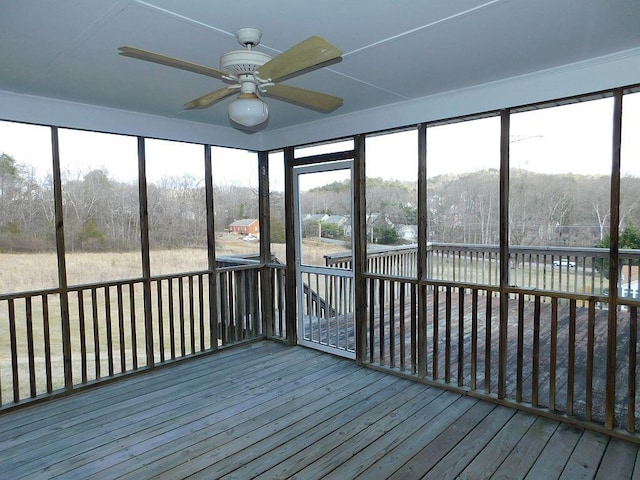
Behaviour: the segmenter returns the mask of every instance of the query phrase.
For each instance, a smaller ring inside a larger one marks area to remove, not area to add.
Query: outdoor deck
[[[264,341],[175,364],[68,396],[6,413],[0,417],[0,478],[172,478],[303,478],[439,478],[635,478],[640,475],[640,462],[636,444],[428,386],[357,365],[352,361],[300,347],[288,347],[275,342]]]

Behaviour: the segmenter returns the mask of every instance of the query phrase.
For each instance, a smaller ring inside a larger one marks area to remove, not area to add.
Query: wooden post
[[[353,233],[353,251],[354,257],[353,270],[355,286],[355,314],[356,358],[357,363],[361,364],[366,358],[367,334],[367,303],[366,280],[363,274],[367,264],[366,239],[366,183],[365,160],[365,135],[357,135],[355,139],[354,171],[353,186],[353,203],[354,207],[352,227]]]
[[[146,364],[148,368],[152,368],[154,364],[153,320],[152,315],[150,254],[148,210],[147,193],[145,141],[143,137],[138,137],[138,163],[139,185],[139,204],[140,224],[141,246],[142,270],[143,278],[143,290],[145,325],[146,359]]]
[[[428,277],[427,254],[427,176],[427,124],[419,124],[418,130],[418,220],[417,272],[418,284],[417,296],[418,300],[417,345],[417,369],[419,378],[425,378],[427,370],[426,342],[427,322],[427,288],[421,284]]]
[[[64,238],[63,206],[62,201],[62,188],[59,150],[58,127],[51,127],[51,135],[53,167],[54,204],[55,226],[55,232],[58,267],[58,281],[60,301],[61,324],[63,348],[64,381],[66,390],[70,392],[73,388],[70,325],[68,295],[68,289],[66,267],[66,254]]]
[[[296,287],[296,273],[295,266],[296,262],[294,214],[293,208],[286,208],[285,213],[286,249],[285,297],[286,311],[286,334],[289,345],[296,345],[297,341],[297,316]],[[295,193],[293,190],[293,172],[294,150],[293,146],[284,148],[285,174],[285,205],[292,206]]]
[[[507,374],[506,364],[507,360],[507,336],[509,304],[507,290],[509,283],[509,165],[510,123],[510,111],[506,109],[500,112],[501,122],[500,153],[500,241],[500,278],[499,282],[500,296],[498,362],[498,399],[505,399]]]
[[[271,266],[271,254],[270,243],[271,239],[270,218],[269,164],[269,156],[267,151],[260,151],[258,154],[259,178],[259,213],[260,235],[260,261],[264,265],[261,273],[260,294],[262,302],[262,333],[268,337],[273,336],[274,309],[274,287],[273,283],[274,271]]]
[[[214,201],[211,146],[205,144],[204,149],[205,173],[205,194],[207,226],[207,243],[208,265],[208,294],[210,335],[211,349],[217,350],[219,337],[218,332],[218,302],[217,277],[215,253],[215,235],[214,212]]]
[[[614,423],[616,362],[617,308],[619,267],[619,213],[620,195],[621,141],[622,119],[622,89],[615,89],[614,94],[612,162],[610,202],[610,224],[609,293],[606,371],[605,428],[610,430],[614,428]]]

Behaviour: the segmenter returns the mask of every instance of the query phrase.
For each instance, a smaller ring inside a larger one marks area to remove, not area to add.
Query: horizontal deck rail
[[[594,248],[511,246],[509,250],[509,286],[539,290],[592,295],[608,295],[608,249]],[[480,245],[428,242],[427,247],[427,278],[434,281],[455,282],[484,285],[498,285],[500,268],[498,245]],[[388,248],[372,247],[367,251],[367,273],[416,278],[417,245],[407,245]],[[619,296],[634,299],[640,298],[638,284],[640,277],[640,250],[620,249],[619,254],[620,258]],[[351,252],[325,255],[326,267],[350,268]]]

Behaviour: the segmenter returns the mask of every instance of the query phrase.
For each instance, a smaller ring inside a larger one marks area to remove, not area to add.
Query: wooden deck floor
[[[265,341],[185,362],[0,416],[0,478],[14,479],[165,478],[296,478],[300,479],[455,478],[592,478],[615,479],[640,477],[638,445],[406,380],[356,365],[351,361],[300,347],[290,347]]]

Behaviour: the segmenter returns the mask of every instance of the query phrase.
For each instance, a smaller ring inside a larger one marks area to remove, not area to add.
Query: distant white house
[[[417,239],[418,230],[417,225],[412,225],[396,224],[395,229],[398,235],[399,239],[411,242],[415,242]]]
[[[323,223],[329,223],[334,224],[339,226],[343,226],[347,221],[349,217],[342,215],[332,215],[325,218],[327,219],[322,220]]]
[[[321,213],[319,214],[307,214],[302,217],[302,221],[305,222],[325,222],[328,217],[329,219],[329,215]]]

